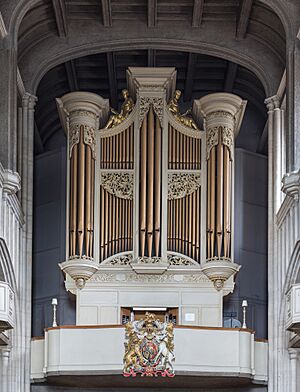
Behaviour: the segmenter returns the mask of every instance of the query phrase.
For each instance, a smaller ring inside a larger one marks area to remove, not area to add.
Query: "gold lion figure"
[[[191,116],[191,111],[190,109],[185,112],[186,113],[181,114],[179,109],[179,105],[178,102],[181,96],[181,92],[180,90],[176,90],[173,97],[170,101],[168,105],[168,107],[169,111],[173,114],[177,121],[181,123],[186,126],[195,130],[199,130],[195,122]]]
[[[130,369],[134,370],[137,365],[143,366],[144,359],[140,350],[140,341],[133,329],[132,324],[130,321],[129,323],[127,323],[125,327],[126,331],[126,335],[128,339],[128,343],[125,343],[124,366],[124,373],[130,373]]]
[[[134,103],[133,99],[129,96],[129,93],[127,89],[123,89],[125,90],[122,90],[122,95],[124,99],[124,101],[121,107],[120,113],[118,113],[115,109],[111,108],[110,109],[112,113],[104,129],[108,129],[116,126],[120,124],[126,119],[133,109],[134,107]]]

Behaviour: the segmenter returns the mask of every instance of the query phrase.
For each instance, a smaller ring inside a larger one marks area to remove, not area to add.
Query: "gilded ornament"
[[[181,114],[179,109],[179,105],[178,102],[181,96],[181,92],[180,90],[176,90],[173,97],[170,101],[168,105],[168,108],[178,122],[186,126],[195,130],[200,130],[191,116],[191,109],[187,110],[185,113]]]
[[[110,109],[112,113],[105,127],[105,129],[109,129],[114,127],[122,123],[128,116],[132,111],[134,107],[134,103],[133,99],[129,96],[129,93],[127,89],[123,89],[125,90],[122,90],[122,95],[124,99],[124,101],[121,107],[121,109],[120,113],[116,111],[116,110],[112,108]]]
[[[147,312],[144,319],[130,322],[125,325],[125,347],[123,375],[126,377],[135,377],[138,373],[142,376],[153,376],[174,377],[175,375],[173,367],[173,363],[175,359],[174,350],[174,339],[173,324],[169,322],[160,322],[155,315]]]
[[[101,172],[101,184],[104,189],[115,196],[124,199],[132,199],[133,197],[134,177],[133,173],[123,172]]]
[[[93,158],[95,158],[95,143],[96,145],[95,136],[95,128],[88,125],[86,125],[79,123],[72,123],[69,130],[69,144],[70,158],[72,155],[72,151],[74,146],[79,143],[80,135],[80,128],[83,127],[83,138],[84,144],[85,144],[91,147],[92,153]],[[91,112],[86,112],[89,113]]]
[[[170,200],[179,199],[189,195],[196,191],[201,185],[201,177],[199,173],[195,174],[196,173],[186,173],[180,172],[182,173],[168,173],[168,199]]]
[[[209,160],[210,156],[210,152],[212,148],[218,145],[219,141],[219,136],[221,132],[221,143],[227,147],[228,147],[230,154],[230,159],[233,160],[234,135],[233,129],[231,127],[225,126],[213,126],[215,127],[208,128],[207,133],[206,150],[207,160]]]
[[[164,103],[163,98],[159,97],[140,96],[139,107],[140,105],[139,123],[141,124],[145,116],[149,110],[151,104],[153,107],[153,109],[162,124]]]

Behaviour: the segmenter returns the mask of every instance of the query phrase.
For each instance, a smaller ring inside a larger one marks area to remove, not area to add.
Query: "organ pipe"
[[[220,126],[214,129],[215,134],[216,132],[215,145],[210,149],[207,165],[207,259],[217,258],[219,259],[222,257],[231,258],[231,206],[232,184],[232,161],[231,152],[228,146],[223,143],[223,136],[224,128]]]
[[[100,258],[103,260],[115,254],[132,250],[133,240],[133,199],[127,195],[114,194],[113,188],[106,188],[105,184],[101,184],[100,201],[100,220],[101,224],[100,237]],[[133,169],[133,145],[134,137],[132,124],[128,128],[117,134],[112,136],[107,136],[103,134],[101,140],[101,148],[103,152],[101,157],[100,168],[108,170],[103,173],[118,173],[117,169],[129,170]],[[143,146],[147,146],[146,142]]]
[[[161,162],[162,140],[162,131],[159,119],[154,112],[152,104],[150,105],[149,110],[144,119],[140,131],[140,204],[139,208],[140,222],[139,232],[140,244],[139,253],[141,257],[160,257],[161,217]]]
[[[201,170],[201,139],[185,135],[180,132],[170,125],[169,124],[168,133],[168,169],[175,170]]]
[[[178,198],[168,200],[168,249],[172,251],[184,254],[199,261],[200,251],[200,204],[201,193],[199,188],[191,194]],[[168,129],[168,169],[179,173],[187,171],[190,173],[201,169],[201,141],[200,137],[194,137],[184,134],[169,124]]]
[[[158,118],[156,116],[155,123],[155,138],[156,142],[155,149],[155,163],[156,167],[155,174],[155,182],[154,186],[155,192],[155,198],[154,215],[155,213],[154,220],[154,236],[155,256],[158,257],[159,255],[160,236],[161,222],[160,223],[161,217],[161,202],[160,198],[161,190],[161,147],[162,133],[160,123]]]

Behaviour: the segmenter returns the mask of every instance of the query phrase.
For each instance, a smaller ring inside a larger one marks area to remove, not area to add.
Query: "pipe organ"
[[[153,282],[160,281],[159,275],[165,277],[191,273],[191,281],[199,279],[208,288],[211,280],[218,291],[223,290],[224,286],[240,268],[233,260],[233,225],[234,139],[239,130],[246,103],[233,94],[221,93],[210,94],[194,101],[193,110],[182,114],[179,107],[180,90],[175,91],[176,71],[172,68],[129,68],[127,72],[128,90],[123,91],[124,101],[120,112],[109,109],[108,101],[94,94],[79,92],[70,93],[58,100],[60,116],[69,140],[68,180],[67,251],[66,260],[59,265],[76,283],[77,289],[98,282],[105,271],[123,271],[125,278],[142,281],[144,275],[155,276]],[[188,275],[179,275],[174,279],[184,282]],[[135,306],[135,303],[123,303],[122,306]],[[204,129],[199,128],[198,124],[203,124]]]

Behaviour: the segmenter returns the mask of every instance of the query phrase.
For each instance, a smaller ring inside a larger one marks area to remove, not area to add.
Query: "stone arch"
[[[12,0],[4,0],[4,8],[8,8],[12,9],[9,21],[8,31],[11,35],[14,43],[17,44],[18,36],[18,31],[23,18],[28,11],[37,4],[38,4],[39,0],[22,0],[19,2],[15,1],[15,8],[13,9]],[[287,12],[284,6],[284,2],[280,0],[260,0],[260,2],[266,5],[273,10],[280,19],[284,28],[286,35],[287,39],[292,36],[293,26],[295,19],[295,15],[291,12]]]
[[[137,39],[130,42],[130,49],[146,49],[155,47],[155,49],[197,53],[222,58],[236,63],[243,66],[251,71],[256,75],[263,85],[267,96],[272,95],[275,91],[267,72],[262,66],[249,56],[242,54],[237,50],[225,48],[220,45],[204,43],[196,43],[184,40],[172,39],[162,39],[151,40],[151,43],[145,43],[143,39]],[[120,51],[128,49],[128,40],[118,41],[112,40],[103,44],[97,43],[88,46],[84,45],[72,48],[67,51],[63,50],[59,53],[52,56],[39,63],[39,67],[32,80],[28,80],[27,90],[35,95],[39,83],[43,76],[51,69],[57,65],[72,59],[88,55],[113,51]]]

